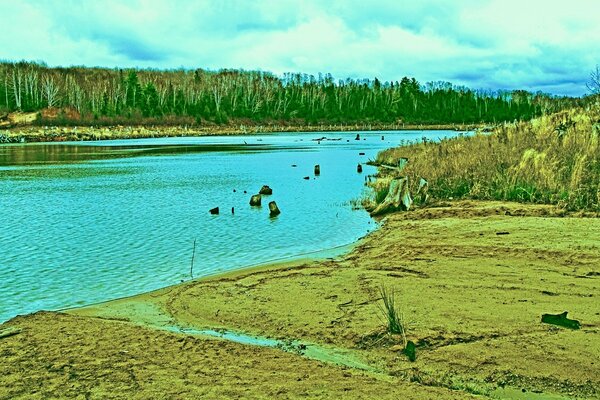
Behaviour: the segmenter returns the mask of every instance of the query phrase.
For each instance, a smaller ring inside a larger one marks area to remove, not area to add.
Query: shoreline
[[[116,393],[132,396],[278,397],[369,397],[369,393],[383,393],[382,398],[469,398],[473,395],[495,398],[529,399],[582,397],[600,398],[600,367],[594,364],[600,354],[600,317],[595,313],[600,257],[600,218],[567,217],[554,206],[498,202],[458,201],[386,216],[386,221],[355,244],[351,251],[336,259],[301,260],[263,265],[197,279],[132,297],[60,312],[42,312],[14,318],[0,328],[18,330],[18,334],[0,339],[0,354],[7,355],[7,362],[0,366],[0,397],[27,397],[34,390],[47,396],[65,397],[92,390],[98,395]],[[380,284],[398,290],[399,303],[408,323],[408,338],[417,344],[417,360],[411,363],[400,351],[401,337],[386,334],[378,310]],[[541,323],[540,314],[566,311],[581,323],[581,330],[571,330]],[[226,340],[228,332],[241,333],[251,339],[271,338],[289,348],[268,347]],[[320,347],[349,361],[341,366],[324,353],[312,356]],[[210,338],[200,333],[206,328],[218,336]]]
[[[295,133],[342,132],[372,132],[405,131],[443,130],[466,131],[489,129],[487,124],[435,124],[431,125],[419,124],[415,125],[401,124],[391,124],[387,125],[375,124],[356,124],[352,125],[336,124],[324,124],[322,125],[300,125],[296,126],[276,125],[262,125],[250,126],[240,125],[218,126],[118,126],[97,127],[83,126],[17,126],[0,131],[0,143],[62,142],[67,141],[85,141],[171,137],[217,136],[222,135],[238,136],[260,134]]]
[[[314,262],[330,260],[346,256],[350,253],[380,227],[379,223],[375,229],[353,242],[329,248],[265,261],[240,267],[235,269],[215,272],[151,290],[86,304],[56,309],[57,310],[40,310],[27,314],[19,314],[3,322],[0,320],[0,325],[10,321],[15,318],[31,315],[40,312],[76,312],[79,310],[96,307],[115,302],[125,301],[137,298],[141,296],[150,296],[187,285],[192,285],[208,281],[227,279],[234,279],[245,274],[249,274],[296,267],[307,262]]]

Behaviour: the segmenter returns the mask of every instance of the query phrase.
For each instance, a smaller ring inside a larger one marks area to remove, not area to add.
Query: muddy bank
[[[0,339],[0,353],[7,362],[0,365],[0,398],[62,396],[103,398],[163,396],[169,398],[200,396],[235,398],[310,397],[359,398],[467,398],[475,393],[489,398],[600,398],[600,317],[598,296],[600,283],[600,218],[567,217],[553,207],[500,203],[459,202],[388,216],[384,225],[340,259],[295,262],[212,277],[129,298],[62,313],[42,313],[16,318],[1,326],[21,329],[20,333]],[[345,355],[373,368],[373,372],[270,347],[248,345],[199,335],[156,329],[167,324],[194,329],[223,329],[276,340],[290,340],[343,350]],[[385,335],[378,307],[380,285],[395,289],[408,326],[408,337],[417,344],[417,360],[412,364],[399,351],[400,337]],[[581,330],[571,330],[540,323],[541,314],[564,312],[582,322]]]

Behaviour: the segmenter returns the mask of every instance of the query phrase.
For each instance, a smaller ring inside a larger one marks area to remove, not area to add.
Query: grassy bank
[[[41,313],[13,319],[0,327],[20,329],[20,333],[0,339],[0,398],[86,397],[91,398],[192,398],[201,396],[231,398],[400,398],[415,399],[472,397],[525,399],[600,398],[600,319],[597,308],[600,218],[564,218],[564,211],[551,206],[508,203],[457,202],[389,216],[386,223],[345,256],[337,260],[308,261],[217,276],[126,299],[63,313]],[[297,354],[157,329],[163,323],[193,328],[227,329],[267,337],[317,344],[349,353],[378,372],[374,373],[304,357],[300,347]],[[407,328],[407,338],[417,344],[417,361],[411,362],[401,352],[402,337],[388,334],[380,312],[382,284],[394,291]],[[563,312],[582,322],[581,330],[571,330],[541,323],[541,314]]]
[[[445,140],[440,143],[425,142],[385,151],[378,156],[378,163],[396,165],[402,157],[409,161],[401,174],[408,175],[414,192],[421,177],[429,181],[429,194],[438,199],[460,199],[465,198],[554,204],[572,210],[587,210],[600,211],[600,109],[596,106],[585,109],[573,109],[538,118],[528,122],[501,125],[491,134],[478,134],[474,136]],[[382,170],[382,178],[393,173],[388,170]],[[386,188],[379,187],[380,192]]]

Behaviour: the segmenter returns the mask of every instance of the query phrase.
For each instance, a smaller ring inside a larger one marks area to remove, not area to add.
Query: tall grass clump
[[[393,289],[389,289],[382,285],[380,288],[380,294],[382,301],[379,305],[380,311],[384,318],[386,324],[386,328],[388,333],[401,335],[404,343],[404,347],[406,347],[407,341],[404,321],[403,316],[396,304],[396,294]]]
[[[543,116],[528,122],[506,123],[498,127],[490,134],[477,133],[473,135],[443,140],[437,143],[425,142],[383,151],[378,155],[377,162],[384,164],[396,164],[400,158],[408,158],[409,162],[401,173],[409,177],[413,193],[420,177],[429,181],[429,195],[436,199],[462,198],[555,204],[571,210],[585,210],[600,211],[600,107],[597,103],[585,109],[577,108]],[[381,174],[386,174],[386,170],[381,170]]]

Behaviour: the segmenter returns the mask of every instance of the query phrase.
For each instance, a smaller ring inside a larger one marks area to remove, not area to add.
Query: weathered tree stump
[[[257,195],[252,195],[250,201],[250,206],[261,206],[261,200],[262,198],[260,194],[255,194]]]
[[[363,171],[362,165],[359,163],[357,166],[357,173],[362,173]]]
[[[218,215],[219,213],[219,207],[214,207],[216,208],[213,208],[209,210],[210,214],[214,215]]]
[[[270,216],[273,217],[279,215],[281,212],[278,207],[275,201],[271,201],[268,205],[269,206]]]
[[[567,311],[560,314],[543,314],[541,320],[542,324],[543,323],[551,324],[565,327],[571,329],[576,329],[574,330],[580,329],[581,325],[579,321],[567,318]]]
[[[259,191],[259,194],[262,195],[272,195],[273,191],[268,185],[263,185]]]
[[[398,210],[402,210],[406,211],[409,210],[412,203],[412,199],[408,187],[408,177],[403,177],[391,181],[388,193],[382,203],[379,204],[371,213],[371,215],[379,215]]]
[[[415,200],[416,198],[420,204],[424,204],[427,203],[429,197],[428,192],[428,183],[425,179],[421,178],[420,177],[419,186],[417,192],[415,196]]]
[[[314,166],[314,174],[316,175],[320,175],[320,164],[319,166],[318,164]]]

